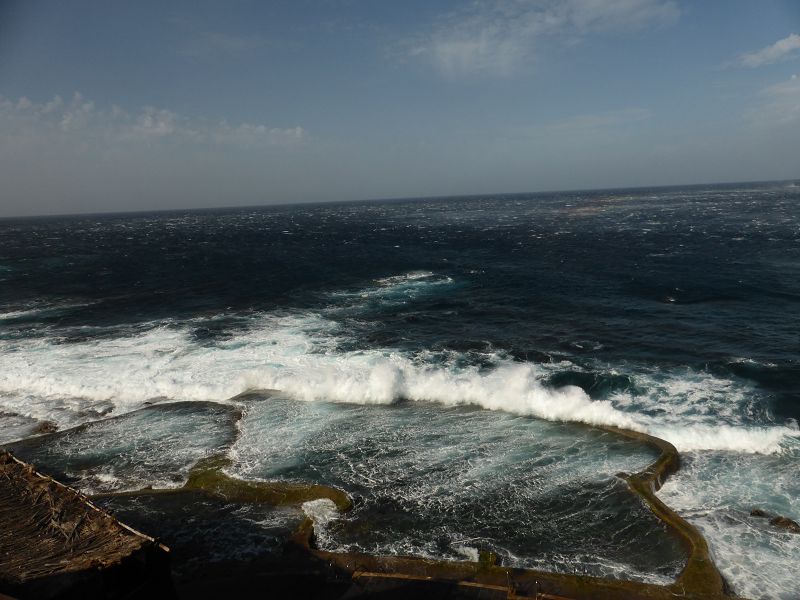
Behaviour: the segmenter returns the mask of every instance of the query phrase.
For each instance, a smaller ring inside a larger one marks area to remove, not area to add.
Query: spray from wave
[[[546,385],[548,373],[562,365],[541,365],[515,362],[498,354],[486,357],[492,367],[458,366],[458,357],[434,364],[394,349],[350,351],[338,350],[344,334],[336,323],[317,313],[286,315],[263,315],[255,318],[247,330],[209,345],[197,342],[191,334],[199,322],[175,326],[159,325],[139,335],[68,343],[44,339],[11,342],[3,341],[3,368],[0,372],[0,411],[71,426],[102,414],[119,414],[141,407],[147,400],[197,400],[223,401],[253,389],[278,389],[300,400],[372,404],[390,404],[399,400],[438,402],[447,406],[472,405],[555,421],[570,421],[596,425],[609,425],[649,432],[667,438],[681,450],[718,449],[765,453],[780,452],[784,439],[798,435],[796,428],[785,426],[755,427],[742,424],[721,425],[707,416],[682,413],[679,406],[671,407],[663,394],[638,399],[637,411],[620,401],[592,399],[582,388],[571,385],[555,388]],[[659,417],[648,414],[657,404]]]

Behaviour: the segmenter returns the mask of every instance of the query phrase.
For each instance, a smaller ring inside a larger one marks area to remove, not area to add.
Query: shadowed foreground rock
[[[124,525],[97,507],[77,492],[39,473],[7,452],[0,452],[0,593],[21,599],[78,598],[99,598],[103,599],[169,597],[172,593],[169,571],[168,549],[150,538]]]

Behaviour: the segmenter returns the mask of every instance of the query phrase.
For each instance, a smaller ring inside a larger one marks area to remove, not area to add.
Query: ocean
[[[755,508],[800,521],[800,185],[769,183],[443,198],[0,220],[0,446],[58,428],[21,457],[57,473],[87,494],[181,485],[196,460],[222,451],[233,460],[227,472],[244,479],[304,481],[338,486],[355,498],[355,508],[345,516],[317,514],[318,544],[327,549],[472,560],[488,548],[509,565],[661,583],[672,581],[686,561],[680,543],[627,489],[618,472],[633,472],[651,462],[654,451],[591,426],[619,426],[665,438],[681,452],[683,466],[660,490],[659,497],[704,533],[719,568],[737,594],[753,598],[799,598],[800,537],[749,514]],[[296,514],[242,514],[248,533],[217,542],[213,556],[230,558],[258,553],[259,528],[274,538]]]

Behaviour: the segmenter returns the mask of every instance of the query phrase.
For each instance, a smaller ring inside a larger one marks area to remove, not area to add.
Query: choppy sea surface
[[[658,494],[702,531],[722,572],[737,593],[754,598],[797,598],[800,537],[749,515],[753,507],[800,521],[800,185],[776,183],[435,199],[0,220],[0,441],[89,493],[180,486],[198,458],[222,452],[233,458],[229,473],[247,479],[311,481],[340,487],[356,498],[355,510],[344,516],[318,514],[319,543],[326,548],[474,560],[483,548],[496,552],[505,564],[665,583],[675,578],[685,558],[679,541],[628,492],[616,473],[640,469],[653,459],[653,451],[589,426],[614,425],[651,433],[672,442],[683,455],[683,467]],[[287,510],[268,515],[233,507],[224,514],[270,536],[298,516]],[[239,538],[213,548],[214,556],[248,555]],[[39,435],[45,423],[62,433],[13,444]]]

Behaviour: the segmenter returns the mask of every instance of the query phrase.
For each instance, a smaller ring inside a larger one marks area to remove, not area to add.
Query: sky
[[[409,197],[526,192],[800,178],[800,2],[793,0],[476,0],[459,2],[422,0],[188,0],[0,0],[0,216],[211,207]]]

